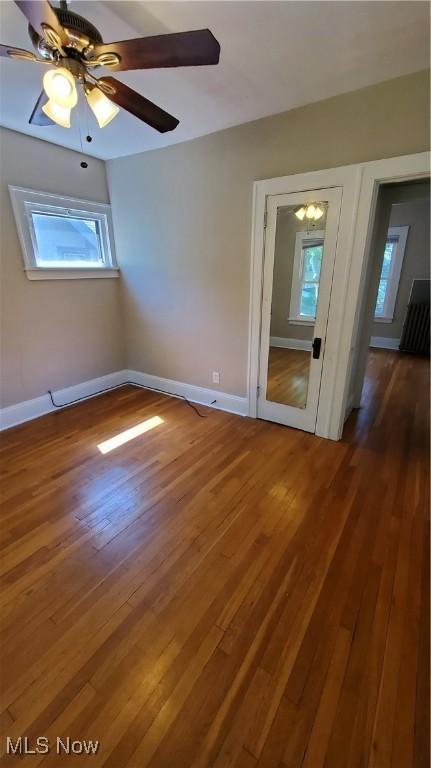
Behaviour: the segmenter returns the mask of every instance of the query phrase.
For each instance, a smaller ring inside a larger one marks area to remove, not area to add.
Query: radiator
[[[411,302],[408,306],[407,314],[403,329],[400,345],[400,351],[428,355],[430,354],[430,304],[416,303]]]

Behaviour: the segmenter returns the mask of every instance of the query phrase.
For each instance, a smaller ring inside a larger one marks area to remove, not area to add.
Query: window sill
[[[393,317],[374,317],[374,322],[379,323],[386,323],[386,324],[394,322],[393,321]]]
[[[118,278],[120,275],[120,270],[117,268],[66,268],[62,269],[56,268],[28,268],[24,270],[29,280],[50,280],[73,279],[89,279]]]
[[[311,320],[307,320],[299,318],[293,317],[289,317],[288,320],[289,324],[297,325],[302,326],[314,326],[315,324],[315,320],[309,319]]]

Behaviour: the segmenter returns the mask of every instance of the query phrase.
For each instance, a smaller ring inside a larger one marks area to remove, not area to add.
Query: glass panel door
[[[318,395],[335,252],[341,196],[339,188],[274,196],[268,200],[268,221],[264,271],[260,379],[260,390],[258,402],[258,416],[314,431],[317,414]]]

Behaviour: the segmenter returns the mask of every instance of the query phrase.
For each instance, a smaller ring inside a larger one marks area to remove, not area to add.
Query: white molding
[[[312,351],[312,341],[290,338],[271,336],[270,339],[270,347],[284,348],[296,350]]]
[[[52,405],[50,397],[48,393],[41,396],[0,409],[0,429],[3,430],[36,418],[59,409]],[[65,403],[78,398],[93,398],[99,390],[122,385],[127,381],[127,370],[115,372],[53,392],[54,398],[57,403]]]
[[[132,370],[125,369],[53,392],[55,401],[67,407],[66,403],[79,398],[92,398],[101,390],[113,387],[119,387],[134,382],[138,385],[151,389],[163,390],[169,396],[184,397],[193,402],[243,416],[248,415],[248,402],[247,398],[155,376]],[[0,430],[4,430],[55,411],[60,410],[52,405],[49,393],[39,397],[25,401],[0,409]]]
[[[89,279],[118,278],[120,275],[120,270],[117,268],[63,268],[59,269],[53,268],[38,268],[25,268],[26,277],[30,280],[48,280],[71,279]]]
[[[392,350],[399,350],[400,340],[399,338],[393,338],[376,336],[372,336],[370,340],[370,347],[377,348]]]
[[[133,370],[128,370],[128,381],[135,382],[140,385],[149,389],[159,390],[163,390],[163,392],[176,397],[184,397],[193,402],[243,416],[248,415],[248,401],[246,397],[242,397],[202,387]]]

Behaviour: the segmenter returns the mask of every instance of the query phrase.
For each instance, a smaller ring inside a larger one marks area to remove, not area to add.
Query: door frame
[[[364,165],[355,234],[351,273],[347,290],[345,319],[343,331],[341,367],[345,380],[337,382],[337,391],[333,394],[339,399],[342,418],[337,439],[341,439],[345,419],[355,404],[353,395],[351,379],[358,346],[361,342],[361,311],[365,297],[367,282],[367,276],[371,261],[371,249],[378,195],[381,184],[413,181],[431,177],[431,155],[429,151],[385,159],[368,163]]]
[[[258,181],[254,183],[251,253],[250,295],[247,393],[250,417],[257,418],[257,397],[264,248],[265,244],[265,217],[267,196],[337,186],[343,187],[338,239],[327,331],[326,348],[323,364],[320,395],[315,435],[336,440],[341,438],[346,413],[353,356],[358,342],[358,324],[367,268],[369,262],[371,236],[379,184],[430,176],[430,152],[415,154]]]

